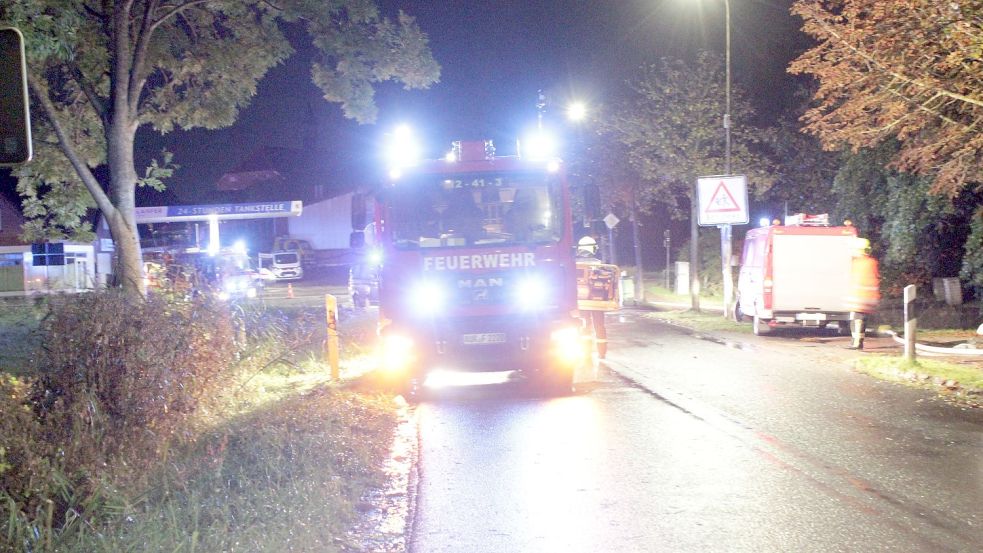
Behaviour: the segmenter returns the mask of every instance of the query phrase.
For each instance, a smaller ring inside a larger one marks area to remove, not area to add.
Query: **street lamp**
[[[731,159],[731,31],[730,0],[724,0],[725,16],[725,112],[723,118],[723,125],[725,132],[725,175],[730,176],[732,172]],[[731,316],[734,293],[732,271],[730,262],[732,254],[732,225],[728,224],[717,225],[720,229],[722,270],[724,301],[724,317]],[[691,256],[695,258],[696,254],[695,246],[697,231],[695,223],[691,227],[693,246]],[[694,309],[698,310],[699,306],[698,299],[694,294],[693,301]],[[693,203],[697,201],[696,191],[694,190]],[[695,219],[697,215],[695,209],[692,215]],[[692,278],[695,282],[695,271]]]
[[[567,116],[570,121],[575,122],[581,122],[586,118],[587,112],[586,105],[582,102],[577,101],[570,103],[567,107]]]

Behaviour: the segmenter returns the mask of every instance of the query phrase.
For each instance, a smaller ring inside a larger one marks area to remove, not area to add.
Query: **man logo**
[[[459,289],[478,289],[504,286],[504,278],[500,277],[495,277],[493,278],[459,279],[458,284]]]

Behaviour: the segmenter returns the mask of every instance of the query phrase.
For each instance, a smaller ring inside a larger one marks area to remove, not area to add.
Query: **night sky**
[[[493,138],[502,154],[514,153],[515,139],[535,125],[537,90],[547,90],[551,103],[549,116],[559,117],[567,101],[579,98],[593,105],[605,102],[642,65],[666,57],[692,59],[701,48],[724,53],[724,0],[603,0],[599,1],[475,0],[411,1],[381,0],[383,12],[393,17],[401,9],[416,17],[442,70],[441,81],[425,91],[406,91],[396,84],[382,84],[378,91],[379,119],[375,125],[360,125],[342,117],[339,107],[322,100],[319,90],[310,82],[308,64],[302,50],[284,64],[273,69],[260,84],[258,95],[233,127],[217,131],[173,132],[163,138],[145,129],[139,134],[138,163],[166,146],[181,166],[170,183],[175,202],[192,203],[221,176],[263,145],[309,150],[321,160],[326,172],[345,165],[347,172],[378,168],[376,157],[381,136],[399,123],[410,123],[428,146],[427,154],[443,155],[452,140]],[[734,84],[750,91],[755,106],[766,122],[791,104],[792,81],[784,67],[809,42],[798,30],[801,23],[787,12],[792,0],[732,0],[732,63]]]

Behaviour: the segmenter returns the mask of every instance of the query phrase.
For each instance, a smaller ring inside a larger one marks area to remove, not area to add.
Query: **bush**
[[[39,378],[34,387],[32,398],[37,415],[42,420],[47,440],[62,447],[73,446],[71,462],[81,469],[102,465],[108,458],[125,452],[129,467],[137,473],[162,454],[184,422],[222,381],[221,375],[230,368],[234,355],[233,334],[228,309],[202,300],[187,301],[150,297],[139,301],[117,290],[79,296],[58,302],[41,325],[42,348],[37,360]]]
[[[320,387],[301,395],[300,391],[327,371],[318,361],[325,332],[324,314],[316,310],[270,311],[256,303],[240,306],[167,296],[141,299],[110,291],[44,300],[46,314],[39,324],[40,347],[34,361],[36,374],[31,380],[0,379],[0,533],[0,551],[48,550],[69,551],[172,550],[176,547],[222,550],[249,542],[256,550],[315,549],[331,550],[351,516],[360,493],[378,474],[374,462],[383,455],[391,437],[391,407],[365,397]]]

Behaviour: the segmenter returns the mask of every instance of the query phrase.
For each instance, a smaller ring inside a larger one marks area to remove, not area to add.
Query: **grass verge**
[[[976,405],[983,404],[983,371],[977,364],[969,363],[965,364],[927,359],[910,362],[895,356],[878,356],[858,359],[855,365],[856,369],[866,374],[886,380],[924,388],[935,389],[948,396],[967,401]]]
[[[738,323],[730,319],[726,319],[719,313],[703,311],[697,312],[685,309],[660,309],[645,316],[666,321],[696,330],[709,332],[718,331],[724,331],[751,334],[752,330],[751,325]]]

